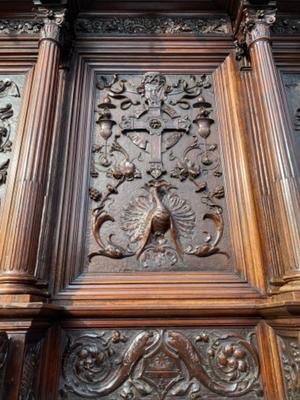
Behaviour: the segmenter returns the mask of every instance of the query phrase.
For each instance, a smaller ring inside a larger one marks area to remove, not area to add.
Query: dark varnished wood
[[[0,40],[0,161],[9,155],[9,168],[1,168],[0,379],[0,397],[7,400],[32,398],[40,400],[77,399],[150,399],[229,398],[278,400],[299,398],[299,353],[300,309],[298,259],[298,213],[297,162],[294,139],[300,123],[297,88],[300,83],[300,22],[295,1],[152,1],[55,1],[48,1],[1,3]],[[65,7],[67,11],[66,23],[61,18]],[[45,6],[48,11],[31,8]]]

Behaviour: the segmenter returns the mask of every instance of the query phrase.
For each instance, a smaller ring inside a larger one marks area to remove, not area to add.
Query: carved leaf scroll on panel
[[[96,104],[94,138],[92,149],[89,192],[90,202],[90,234],[88,238],[88,253],[89,267],[104,271],[161,270],[228,269],[231,251],[227,232],[225,198],[218,136],[214,112],[214,98],[210,75],[166,75],[155,72],[148,72],[142,75],[118,75],[98,76],[96,87]]]
[[[282,77],[287,97],[290,114],[292,121],[297,149],[300,155],[300,73],[282,73]]]
[[[291,400],[295,400],[300,398],[300,348],[297,337],[291,337],[282,335],[278,335],[277,338],[278,345],[281,361],[281,366],[285,387],[286,394],[287,398]]]
[[[260,372],[258,356],[256,350],[254,333],[247,330],[226,331],[190,329],[163,329],[133,330],[125,330],[82,332],[76,335],[70,334],[67,339],[62,362],[62,376],[60,388],[60,399],[76,400],[90,398],[110,400],[139,399],[157,400],[210,399],[237,398],[253,400],[264,398],[260,380]]]
[[[0,207],[5,195],[5,190],[7,179],[8,170],[10,162],[13,145],[16,132],[17,119],[20,108],[21,98],[20,98],[22,89],[24,82],[24,75],[4,75],[4,74],[0,76]]]

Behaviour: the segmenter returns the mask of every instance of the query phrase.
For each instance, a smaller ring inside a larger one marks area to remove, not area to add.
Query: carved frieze
[[[1,19],[0,22],[0,36],[1,34],[8,35],[18,35],[22,34],[33,35],[38,35],[44,23],[40,20],[20,20],[12,19],[14,20],[5,19]]]
[[[299,34],[300,32],[300,17],[286,16],[277,16],[275,24],[273,25],[271,29],[272,33],[277,34]]]
[[[97,398],[122,400],[127,399],[135,400],[203,399],[209,398],[220,399],[233,397],[252,400],[264,397],[260,381],[260,370],[253,332],[243,330],[227,331],[187,329],[171,329],[123,330],[107,330],[88,332],[68,335],[63,357],[60,399],[74,399]]]
[[[22,88],[24,80],[24,77],[20,75],[0,75],[0,206],[5,193],[5,184],[7,180],[7,174],[10,161],[10,156],[12,149],[16,128],[17,118],[20,106],[20,92]]]
[[[158,16],[103,16],[99,17],[80,18],[75,21],[75,29],[77,34],[90,34],[113,35],[159,35],[168,36],[192,34],[192,35],[215,34],[230,34],[231,32],[229,20],[222,16],[206,17]]]
[[[92,149],[92,158],[90,187],[92,236],[89,240],[89,261],[95,265],[103,265],[105,257],[116,261],[127,258],[134,259],[138,269],[190,267],[186,264],[187,258],[207,258],[218,254],[219,262],[228,263],[230,249],[220,244],[224,238],[224,191],[221,162],[212,104],[213,95],[210,78],[206,75],[194,76],[168,76],[155,72],[148,72],[143,75],[121,76],[99,76],[97,83],[97,96],[101,97],[96,110],[94,143]]]
[[[299,344],[297,338],[290,337],[286,336],[277,336],[278,344],[281,360],[283,377],[285,382],[285,386],[286,394],[287,398],[291,400],[295,400],[300,398],[300,386],[299,382],[300,372],[300,349]]]

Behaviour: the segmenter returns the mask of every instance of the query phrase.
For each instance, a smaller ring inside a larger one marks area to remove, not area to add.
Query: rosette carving
[[[189,399],[204,398],[208,395],[214,393],[217,399],[227,397],[236,397],[252,399],[261,397],[262,392],[259,380],[259,363],[251,333],[247,338],[230,333],[202,332],[197,335],[195,331],[180,330],[176,331],[153,329],[139,332],[128,330],[124,333],[119,331],[104,331],[99,334],[83,335],[75,339],[71,339],[66,348],[63,361],[63,379],[61,393],[63,398],[67,398],[68,392],[72,392],[83,398],[100,398],[109,399],[113,392],[116,399],[128,399],[137,400],[143,398],[154,400],[185,398]]]

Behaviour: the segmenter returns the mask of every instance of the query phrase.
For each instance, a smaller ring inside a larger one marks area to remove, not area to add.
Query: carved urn
[[[205,139],[209,136],[211,131],[210,128],[211,124],[214,123],[214,120],[208,117],[211,111],[207,108],[211,108],[211,103],[207,103],[203,96],[199,97],[197,102],[193,104],[194,109],[195,108],[199,108],[199,112],[194,121],[192,121],[198,125],[198,132],[201,137]]]
[[[99,133],[104,140],[108,140],[109,138],[112,134],[112,128],[116,123],[113,119],[112,121],[112,116],[110,110],[116,108],[116,106],[112,104],[110,98],[106,96],[102,103],[97,106],[101,109],[101,112],[99,112],[99,117],[96,122],[99,128]]]

